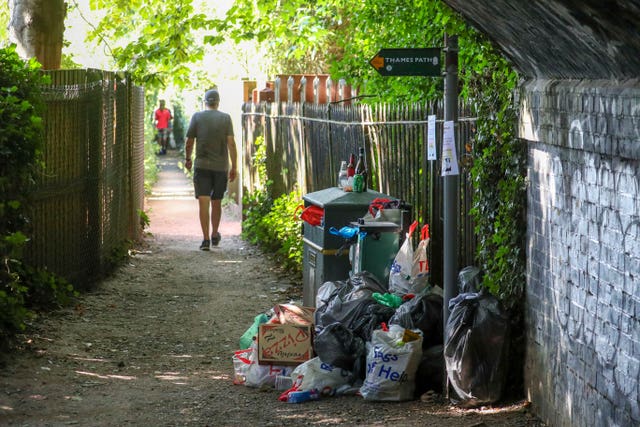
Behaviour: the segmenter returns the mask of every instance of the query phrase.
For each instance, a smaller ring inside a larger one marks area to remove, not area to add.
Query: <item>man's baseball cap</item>
[[[213,104],[220,101],[220,97],[219,92],[215,89],[210,89],[212,90],[208,90],[205,94],[205,102],[209,105]]]

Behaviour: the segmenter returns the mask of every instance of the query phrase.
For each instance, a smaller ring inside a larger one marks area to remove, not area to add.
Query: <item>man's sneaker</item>
[[[210,247],[210,241],[208,240],[203,240],[200,246],[200,250],[205,251],[209,251]]]
[[[216,234],[211,236],[211,245],[215,246],[219,246],[218,245],[221,239],[221,237],[220,233],[216,233]]]

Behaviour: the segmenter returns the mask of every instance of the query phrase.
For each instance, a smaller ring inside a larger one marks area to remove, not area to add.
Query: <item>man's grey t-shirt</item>
[[[226,113],[211,109],[198,112],[192,116],[187,133],[187,138],[195,138],[196,142],[196,156],[194,166],[196,168],[218,171],[228,171],[229,167],[229,163],[227,141],[227,136],[233,136],[233,128],[230,116]]]

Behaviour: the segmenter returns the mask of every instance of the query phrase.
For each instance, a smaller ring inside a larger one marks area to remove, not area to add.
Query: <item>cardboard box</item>
[[[259,326],[258,341],[258,364],[296,365],[300,364],[312,358],[313,354],[312,340],[313,326],[309,325],[293,324],[271,324],[267,323]]]

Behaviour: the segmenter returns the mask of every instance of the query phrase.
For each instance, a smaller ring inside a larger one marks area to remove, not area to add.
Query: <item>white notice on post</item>
[[[453,121],[445,121],[444,124],[442,153],[442,176],[458,175],[459,173],[455,144],[454,123]]]
[[[436,149],[436,115],[428,115],[428,134],[427,132],[428,139],[428,160],[437,160]]]

